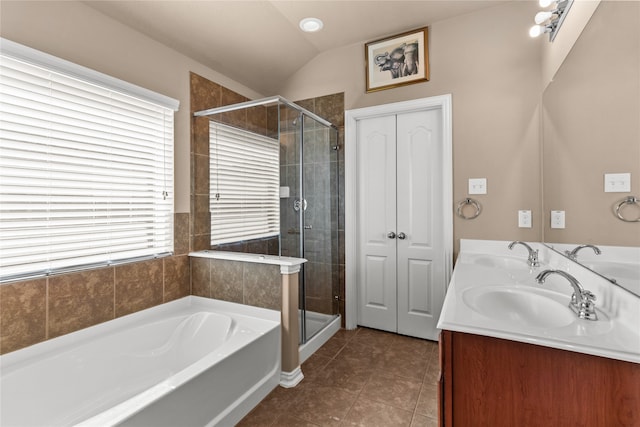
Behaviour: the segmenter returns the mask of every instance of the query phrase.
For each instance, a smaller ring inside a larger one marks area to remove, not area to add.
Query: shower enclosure
[[[224,227],[228,222],[220,218],[225,210],[215,204],[225,196],[218,192],[219,175],[241,174],[243,168],[252,169],[251,161],[239,162],[232,161],[233,172],[228,172],[222,164],[224,151],[233,150],[232,142],[219,140],[226,130],[237,138],[236,145],[245,144],[239,155],[253,151],[251,144],[265,148],[261,163],[274,162],[277,187],[275,191],[265,183],[270,179],[268,172],[259,172],[251,190],[266,196],[263,200],[253,203],[260,220],[272,221],[270,228],[260,236],[245,240],[241,235],[235,240],[231,236],[216,242],[213,236],[211,248],[215,249],[265,253],[275,255],[305,258],[307,262],[301,267],[299,293],[300,343],[304,344],[337,318],[339,289],[338,226],[338,129],[325,119],[281,97],[278,96],[195,112],[195,120],[209,120],[210,168],[210,216],[211,235],[214,236],[217,227]],[[248,215],[244,206],[242,202],[234,207],[240,215]]]

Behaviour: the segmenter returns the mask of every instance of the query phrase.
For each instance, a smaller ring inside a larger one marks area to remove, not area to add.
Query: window
[[[210,188],[211,240],[212,245],[255,239],[279,235],[279,140],[210,121]]]
[[[0,282],[163,255],[173,251],[173,115],[178,106],[177,101],[17,44],[2,39],[0,76]]]

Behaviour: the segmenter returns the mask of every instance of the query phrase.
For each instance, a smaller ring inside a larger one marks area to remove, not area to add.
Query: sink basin
[[[482,286],[470,288],[464,291],[462,297],[465,304],[474,311],[482,315],[507,324],[516,323],[521,326],[545,329],[563,327],[575,321],[577,317],[568,306],[569,299],[566,295],[558,294],[526,288],[518,288],[502,286]]]

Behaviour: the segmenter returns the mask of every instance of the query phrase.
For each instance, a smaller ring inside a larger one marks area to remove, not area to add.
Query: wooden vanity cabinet
[[[628,362],[502,339],[444,330],[440,337],[439,417],[441,427],[539,427],[640,427],[640,364]]]

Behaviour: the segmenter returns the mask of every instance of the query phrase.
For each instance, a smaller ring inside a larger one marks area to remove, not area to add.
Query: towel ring
[[[470,198],[466,198],[458,203],[456,212],[459,217],[466,220],[471,220],[477,218],[480,214],[482,210],[481,204],[477,201]],[[465,216],[462,210],[466,205],[471,205],[475,207],[475,213],[469,216]]]
[[[621,208],[626,205],[640,204],[640,199],[634,196],[630,196],[623,199],[616,205],[615,209],[615,213],[618,218],[623,221],[628,222],[640,222],[640,215],[635,219],[628,219],[623,216],[621,212]]]

